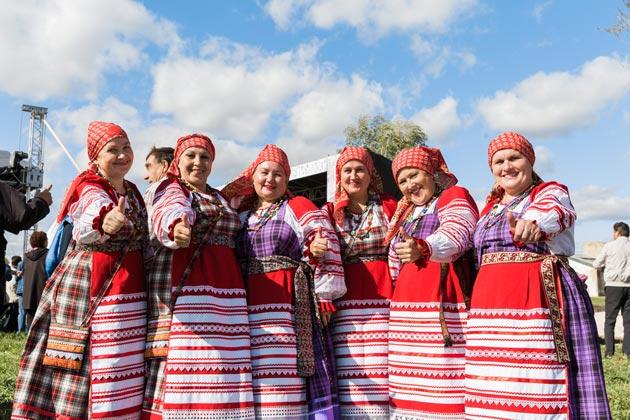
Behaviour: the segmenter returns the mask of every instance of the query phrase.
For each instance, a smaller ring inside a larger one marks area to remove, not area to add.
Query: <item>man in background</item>
[[[144,195],[144,199],[147,209],[149,224],[151,219],[153,200],[157,189],[162,181],[166,179],[166,173],[170,164],[173,159],[174,149],[170,147],[163,147],[157,148],[154,146],[149,152],[145,161],[145,167],[146,173],[144,179],[150,182],[150,184]]]
[[[624,333],[622,348],[625,357],[630,357],[630,229],[627,223],[618,222],[613,225],[613,241],[606,243],[593,263],[593,268],[604,268],[605,292],[605,358],[611,358],[614,354],[614,331],[617,317],[621,309],[623,319]]]

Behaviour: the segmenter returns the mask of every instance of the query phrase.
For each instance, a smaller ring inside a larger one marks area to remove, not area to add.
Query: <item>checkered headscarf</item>
[[[518,151],[525,156],[529,162],[533,167],[535,160],[535,154],[532,144],[522,135],[515,132],[505,132],[493,139],[488,146],[488,163],[491,167],[492,158],[495,153],[501,150],[508,149],[512,149]]]
[[[401,151],[396,155],[392,163],[392,168],[394,180],[397,180],[398,173],[404,168],[411,167],[420,169],[434,176],[436,182],[443,190],[457,183],[457,178],[450,172],[446,163],[439,149],[422,146],[417,147],[408,148]]]
[[[372,158],[368,150],[364,147],[346,146],[342,150],[337,160],[336,167],[336,186],[334,202],[333,218],[339,226],[343,225],[343,219],[344,209],[349,205],[350,201],[348,194],[341,186],[341,169],[348,161],[357,160],[364,164],[370,176],[370,187],[376,194],[383,194],[383,188],[381,179],[374,166]]]
[[[235,207],[240,211],[250,204],[255,195],[253,183],[253,175],[258,165],[266,161],[274,162],[280,164],[289,179],[291,170],[288,158],[285,152],[280,148],[273,144],[267,144],[261,151],[253,162],[237,177],[222,189],[222,193],[229,201],[236,200],[240,201]]]
[[[446,163],[439,149],[420,146],[402,150],[397,154],[392,163],[392,167],[394,178],[397,182],[397,176],[400,171],[405,168],[417,168],[422,170],[433,176],[436,185],[442,190],[449,188],[457,183],[457,178],[450,172]],[[396,210],[391,220],[385,240],[387,244],[394,238],[408,213],[414,207],[412,202],[404,196],[398,203]]]
[[[114,139],[122,137],[124,138],[128,138],[127,134],[119,125],[112,123],[100,121],[93,121],[88,125],[87,146],[88,157],[91,162],[97,159],[99,153],[108,142]]]
[[[167,174],[177,178],[181,176],[178,165],[182,154],[187,149],[191,147],[199,147],[204,149],[209,152],[213,161],[215,158],[215,148],[210,138],[202,134],[191,134],[177,139],[176,147],[174,153],[174,158],[168,169]]]

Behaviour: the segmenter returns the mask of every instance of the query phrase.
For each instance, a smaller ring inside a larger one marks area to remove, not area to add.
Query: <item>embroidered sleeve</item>
[[[175,225],[182,220],[184,214],[188,215],[188,219],[191,226],[195,223],[196,214],[191,206],[192,199],[192,195],[187,196],[177,182],[171,182],[163,188],[158,190],[155,195],[150,224],[152,229],[160,243],[169,248],[176,250],[177,246],[174,241],[173,232]]]
[[[72,235],[73,239],[79,244],[92,244],[103,243],[109,239],[109,235],[105,234],[102,229],[103,220],[106,214],[113,208],[115,204],[111,197],[100,187],[92,185],[87,185],[82,191],[78,200],[70,206],[69,212],[74,224]],[[128,226],[124,226],[116,235],[117,236],[128,234],[133,228],[129,221]]]
[[[479,217],[476,205],[473,199],[465,189],[460,187],[452,187],[442,193],[445,196],[439,198],[437,207],[438,217],[440,221],[440,225],[437,230],[426,238],[426,241],[431,253],[431,260],[439,262],[447,262],[454,261],[472,246],[472,238],[475,227]]]
[[[291,201],[285,213],[285,221],[292,226],[302,243],[303,255],[303,261],[308,263],[314,270],[314,276],[315,290],[320,302],[329,302],[343,296],[346,291],[344,276],[340,253],[338,238],[327,217],[306,199],[301,199],[292,206]],[[328,241],[328,251],[317,260],[310,255],[309,246],[320,228],[321,233]]]
[[[400,238],[397,234],[392,240],[389,247],[388,252],[388,263],[390,275],[392,280],[392,284],[395,286],[396,281],[402,267],[402,263],[399,257],[395,251],[395,244],[400,241]]]
[[[532,202],[521,217],[522,219],[535,221],[539,227],[546,235],[546,239],[551,239],[574,225],[576,218],[576,213],[571,202],[567,190],[558,184],[554,183],[550,183],[537,192]]]

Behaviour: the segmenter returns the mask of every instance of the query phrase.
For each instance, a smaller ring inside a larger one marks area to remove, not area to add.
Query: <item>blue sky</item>
[[[19,144],[22,103],[49,107],[48,121],[83,166],[85,161],[86,124],[95,119],[118,122],[129,132],[137,157],[130,177],[142,187],[142,160],[151,145],[173,145],[179,136],[193,132],[205,132],[217,142],[217,158],[210,182],[218,186],[235,175],[252,160],[262,145],[271,142],[283,146],[294,164],[331,154],[344,143],[343,129],[364,113],[415,121],[427,131],[430,145],[441,148],[451,169],[480,203],[493,182],[486,163],[487,141],[504,130],[523,132],[537,148],[536,170],[547,180],[557,180],[569,186],[578,214],[576,237],[579,248],[584,241],[609,240],[612,222],[630,219],[630,188],[626,175],[630,157],[630,34],[615,37],[603,29],[612,25],[624,3],[620,0],[594,2],[447,0],[359,0],[158,1],[104,0],[24,0],[5,4],[0,19],[0,125],[0,150],[26,149],[26,133]],[[54,184],[55,213],[74,170],[49,134],[45,154],[46,181]],[[17,250],[17,239],[13,237],[9,249]],[[41,225],[49,226],[52,216]]]

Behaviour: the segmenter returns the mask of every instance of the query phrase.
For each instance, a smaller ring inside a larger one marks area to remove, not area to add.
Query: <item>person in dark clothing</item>
[[[7,243],[3,232],[8,231],[14,234],[31,227],[48,214],[53,201],[50,191],[51,185],[40,192],[32,199],[27,202],[24,195],[4,183],[0,183],[0,273],[5,273],[5,255]]]
[[[23,298],[23,304],[26,315],[27,332],[28,331],[36,311],[48,277],[45,270],[45,262],[47,251],[47,237],[45,232],[39,231],[35,231],[30,238],[30,244],[33,249],[25,254],[23,279],[24,283]]]

